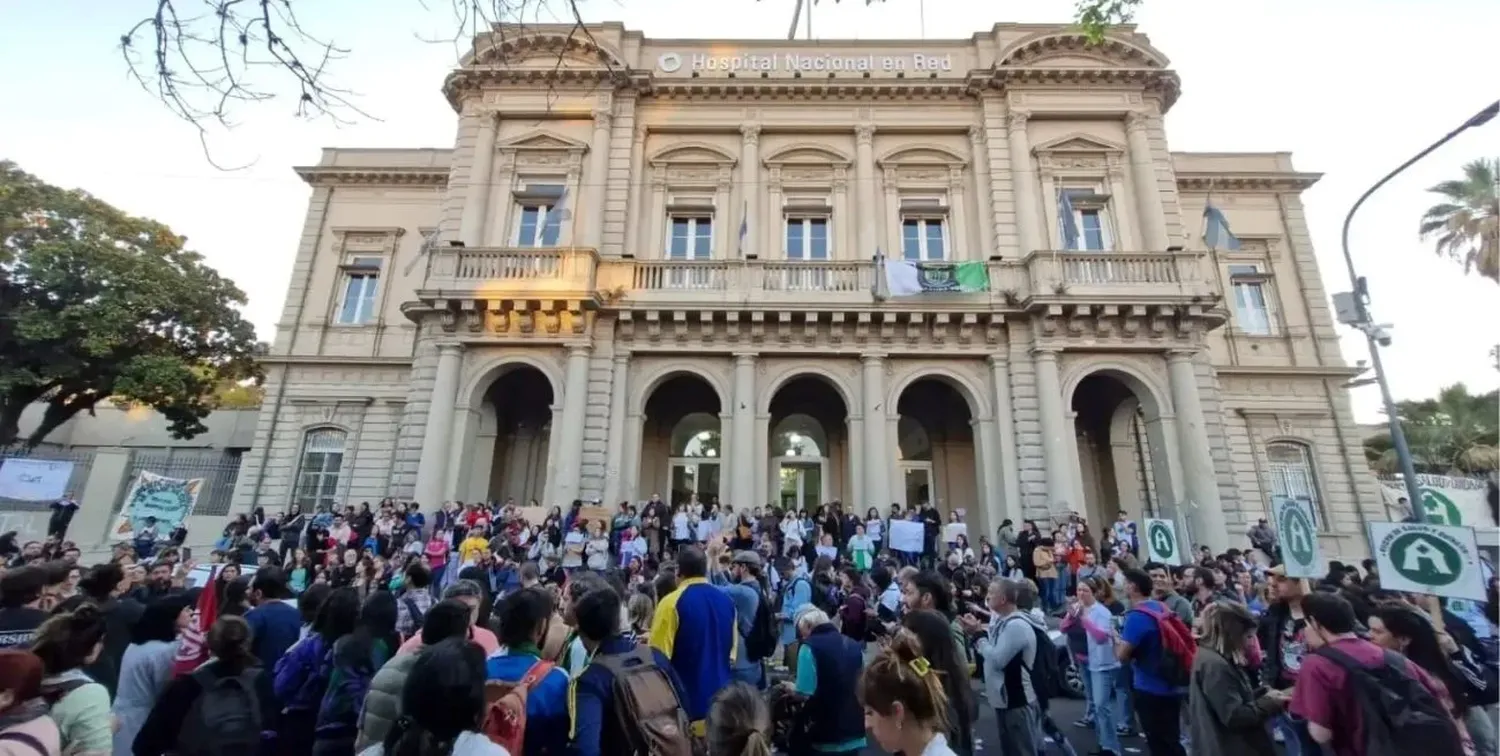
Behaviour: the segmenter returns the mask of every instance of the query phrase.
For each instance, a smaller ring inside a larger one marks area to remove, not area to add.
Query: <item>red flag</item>
[[[203,588],[198,598],[194,621],[181,634],[179,646],[173,661],[173,676],[189,675],[209,659],[210,653],[206,643],[206,635],[218,617],[218,592],[223,566],[220,566],[211,579]]]

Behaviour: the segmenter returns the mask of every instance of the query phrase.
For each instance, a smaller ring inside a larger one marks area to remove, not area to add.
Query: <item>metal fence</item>
[[[203,478],[204,486],[193,511],[193,515],[228,515],[243,456],[243,450],[212,451],[190,450],[138,451],[132,454],[130,472],[125,485],[129,485],[141,471],[167,477],[183,479]]]
[[[93,449],[75,449],[40,446],[32,449],[14,448],[0,451],[0,461],[10,458],[73,462],[68,486],[75,498],[80,498],[83,492],[82,488],[88,477],[95,454]],[[54,501],[28,501],[0,497],[0,511],[47,511]]]

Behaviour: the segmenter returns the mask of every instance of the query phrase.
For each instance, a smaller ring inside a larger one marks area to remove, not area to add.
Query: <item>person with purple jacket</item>
[[[337,640],[353,633],[358,621],[361,603],[357,592],[352,588],[340,588],[331,592],[319,611],[309,634],[290,648],[276,663],[273,688],[276,699],[285,705],[277,720],[275,753],[302,756],[311,752],[318,712],[329,682],[328,675],[331,665],[324,663]]]

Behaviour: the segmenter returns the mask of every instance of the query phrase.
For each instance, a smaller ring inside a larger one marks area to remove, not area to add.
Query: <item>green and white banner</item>
[[[1295,578],[1320,578],[1326,574],[1326,567],[1322,555],[1310,502],[1274,495],[1272,501],[1274,519],[1280,543],[1287,576]]]
[[[1481,478],[1467,478],[1436,475],[1418,474],[1417,479],[1421,500],[1415,511],[1425,522],[1442,525],[1467,526],[1478,528],[1493,528],[1497,525],[1490,512],[1485,498],[1487,482]],[[1398,506],[1398,500],[1406,495],[1406,489],[1400,480],[1381,480],[1382,493],[1387,509],[1396,520],[1408,514]]]
[[[1173,521],[1166,519],[1149,519],[1145,521],[1145,541],[1148,561],[1158,562],[1168,565],[1179,565],[1184,563],[1180,544]]]
[[[908,296],[926,294],[985,292],[989,287],[987,264],[980,262],[934,263],[884,259],[883,264],[888,296]]]
[[[1485,600],[1485,586],[1473,527],[1418,523],[1381,522],[1368,524],[1371,550],[1377,563],[1381,587],[1385,589],[1480,601]]]

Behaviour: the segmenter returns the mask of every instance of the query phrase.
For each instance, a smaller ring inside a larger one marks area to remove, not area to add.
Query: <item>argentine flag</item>
[[[1220,210],[1215,207],[1210,203],[1206,203],[1203,214],[1204,222],[1203,240],[1210,250],[1217,250],[1221,248],[1231,251],[1236,251],[1240,249],[1240,242],[1231,232],[1227,220]]]

